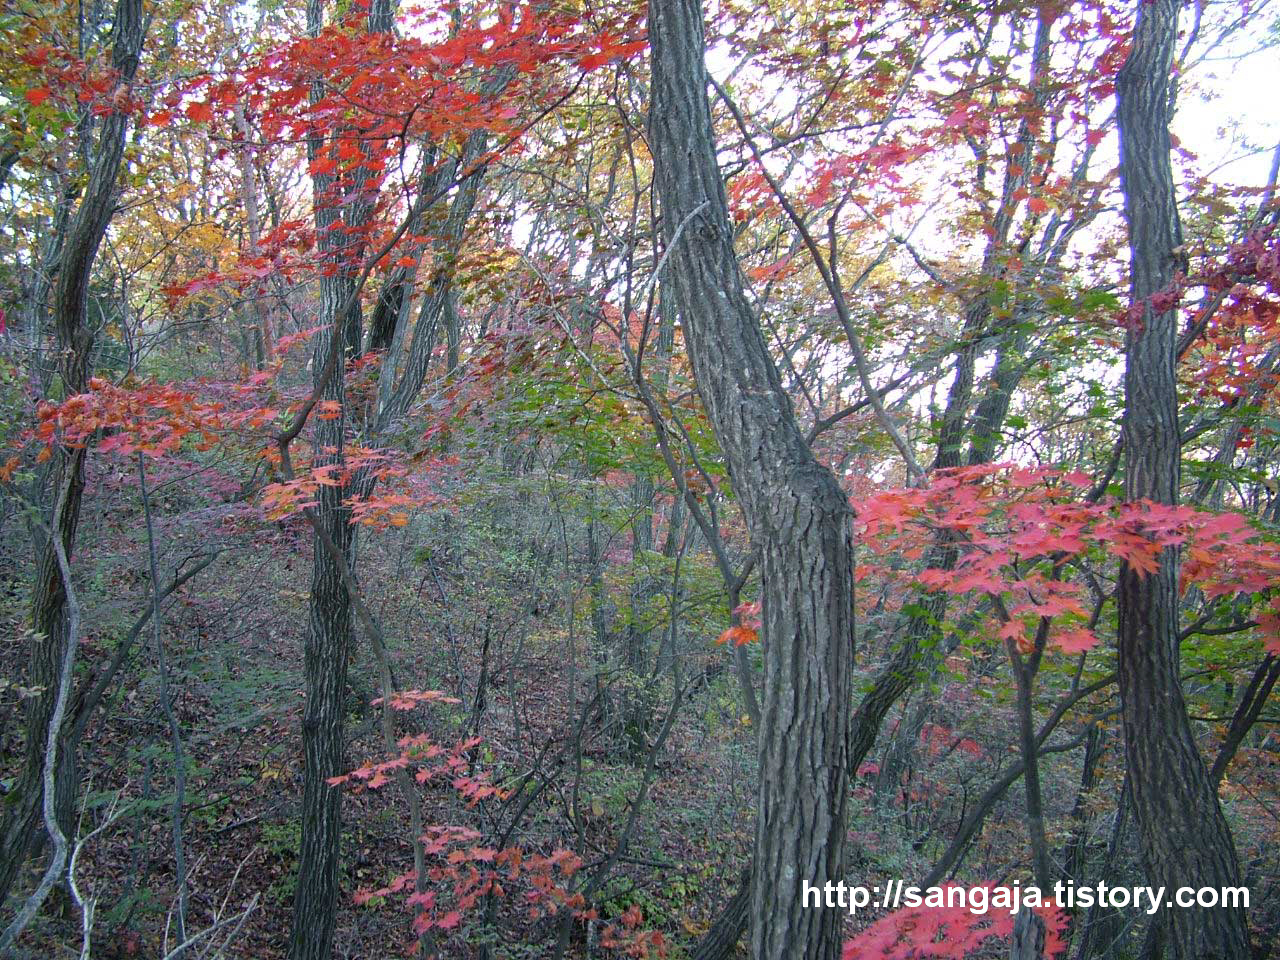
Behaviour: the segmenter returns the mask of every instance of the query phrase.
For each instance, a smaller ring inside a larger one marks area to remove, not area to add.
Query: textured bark
[[[316,536],[313,541],[313,559],[308,628],[304,646],[304,675],[307,694],[303,717],[304,784],[298,874],[289,954],[292,960],[329,960],[339,895],[339,854],[341,831],[341,788],[328,785],[328,779],[346,772],[343,759],[343,722],[345,718],[347,673],[351,639],[350,597],[337,560]],[[314,509],[317,519],[344,556],[351,556],[352,532],[348,511],[342,504],[344,488],[321,484]],[[316,466],[341,462],[345,419],[344,415],[315,422]],[[348,285],[341,276],[323,280],[323,309],[327,318],[345,299]],[[321,399],[345,403],[345,377],[331,376]],[[328,350],[332,334],[326,330],[316,343],[317,373]]]
[[[304,777],[298,873],[289,948],[290,960],[329,960],[340,891],[341,789],[327,782],[344,772],[343,732],[347,703],[347,675],[351,644],[351,597],[342,563],[354,555],[350,511],[342,502],[351,492],[346,485],[321,484],[313,511],[318,530],[313,540],[313,561],[307,634],[304,643],[304,677],[306,696],[302,726]],[[324,384],[319,400],[336,404],[337,416],[313,421],[313,467],[343,463],[347,419],[344,369],[326,378],[325,367],[335,337],[341,338],[343,354],[338,363],[358,355],[362,341],[362,313],[354,291],[363,247],[347,238],[357,235],[374,207],[364,182],[357,176],[340,197],[334,197],[334,179],[324,174],[313,178],[316,231],[320,253],[333,269],[321,281],[320,315],[323,328],[315,343],[313,379]],[[391,14],[388,0],[378,0],[369,11],[369,32],[390,30]],[[307,11],[309,31],[317,34],[323,26],[323,0],[309,0]],[[318,138],[308,144],[313,160],[322,144]]]
[[[1152,308],[1152,297],[1172,287],[1181,239],[1170,158],[1170,78],[1177,30],[1178,0],[1140,1],[1131,51],[1117,78],[1122,184],[1131,251],[1131,298],[1142,313],[1127,334],[1126,409],[1123,424],[1127,499],[1176,504],[1179,498],[1181,457],[1176,386],[1177,310]],[[1121,568],[1118,586],[1118,667],[1126,756],[1141,851],[1149,883],[1170,888],[1239,886],[1240,872],[1232,837],[1193,735],[1186,711],[1179,674],[1178,557],[1172,548],[1162,555],[1159,570],[1146,576],[1126,565]],[[1219,907],[1176,909],[1165,912],[1169,945],[1176,960],[1243,960],[1250,955],[1244,910]]]
[[[8,798],[0,838],[0,904],[40,835],[41,780],[47,736],[59,677],[68,642],[66,598],[54,543],[45,542],[38,555],[31,610],[32,627],[37,636],[32,649],[27,683],[44,691],[29,700],[26,717],[26,753],[20,781]],[[96,254],[117,206],[118,184],[130,114],[110,111],[101,118],[97,141],[90,156],[87,182],[80,203],[68,225],[54,291],[54,319],[59,351],[59,370],[64,396],[82,393],[87,389],[95,336],[88,317],[88,289]],[[70,560],[73,552],[84,484],[83,469],[85,450],[56,449],[50,481],[53,490],[67,489],[48,525]],[[126,87],[136,77],[145,31],[141,0],[119,0],[115,12],[112,64]],[[63,833],[71,837],[78,780],[75,739],[64,725],[58,752],[56,807]]]
[[[649,130],[668,256],[663,291],[676,300],[696,380],[761,558],[764,641],[764,697],[758,747],[760,776],[751,907],[753,958],[779,960],[801,955],[812,960],[833,960],[840,955],[842,918],[837,911],[803,908],[803,885],[821,885],[843,879],[852,663],[852,551],[847,500],[830,472],[817,463],[805,440],[744,293],[716,157],[706,86],[702,13],[697,0],[653,0],[648,7],[653,81]]]
[[[700,939],[692,955],[692,960],[721,960],[732,955],[747,929],[751,902],[751,873],[749,868],[743,871],[737,890],[706,933]]]
[[[238,102],[233,105],[233,119],[239,139],[236,151],[236,158],[240,176],[241,198],[244,208],[249,254],[256,257],[260,253],[261,227],[258,190],[253,160],[252,135],[246,119],[243,104]],[[264,289],[253,293],[251,306],[254,322],[251,333],[257,369],[262,369],[267,361],[274,356],[274,339]]]
[[[1015,922],[1010,951],[1010,960],[1043,960],[1046,937],[1046,926],[1044,920],[1030,909],[1022,909],[1019,913]]]
[[[1091,725],[1087,732],[1080,784],[1073,806],[1071,817],[1073,826],[1062,855],[1063,871],[1065,877],[1076,883],[1084,883],[1085,858],[1088,846],[1088,830],[1089,826],[1088,797],[1097,784],[1099,763],[1104,753],[1104,739],[1100,727]]]
[[[966,301],[960,335],[964,345],[957,351],[954,375],[940,423],[935,470],[961,466],[965,435],[973,430],[968,460],[972,466],[992,460],[1014,390],[1021,379],[1020,347],[1024,338],[1014,338],[1011,346],[1004,346],[971,419],[976,363],[988,338],[978,334],[991,324],[991,301],[985,292]],[[939,592],[921,600],[925,610],[906,619],[902,641],[860,701],[853,716],[848,769],[852,775],[872,751],[888,713],[923,674],[928,677],[948,650],[943,643],[928,644],[945,616],[948,598]],[[1002,275],[1001,257],[1007,248],[1016,192],[1025,186],[1034,144],[1029,124],[1024,122],[1018,134],[1024,173],[1007,172],[1000,203],[994,214],[996,228],[984,254],[983,276],[993,280]],[[724,958],[746,931],[747,914],[735,911],[736,899],[726,905],[713,928],[716,944],[725,945],[723,953],[711,952],[712,941],[704,938],[707,949],[699,954],[701,960]],[[924,566],[946,570],[953,568],[959,554],[942,533],[931,546]],[[1043,18],[1038,22],[1032,83],[1041,75],[1048,60],[1051,23]],[[740,923],[735,937],[725,936],[720,928],[721,921]],[[990,331],[1008,339],[1011,320]],[[1037,84],[1037,103],[1043,104],[1043,84]],[[928,714],[920,711],[921,723]]]

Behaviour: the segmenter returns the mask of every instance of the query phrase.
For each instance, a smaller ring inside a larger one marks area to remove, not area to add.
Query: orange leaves
[[[401,528],[408,525],[411,511],[421,505],[424,501],[406,494],[384,493],[384,494],[356,500],[350,503],[352,522],[376,529]]]
[[[742,626],[733,626],[722,632],[715,642],[721,645],[732,643],[733,646],[738,647],[757,642],[758,638],[757,632],[753,628]]]
[[[46,88],[41,87],[27,90],[24,95],[26,100],[34,107],[40,106],[50,98],[51,92]]]
[[[315,504],[314,496],[320,484],[309,476],[288,481],[269,484],[264,487],[261,495],[260,504],[267,518],[274,521],[279,521]]]
[[[1073,654],[1082,653],[1092,649],[1099,643],[1099,639],[1093,631],[1086,628],[1071,629],[1055,631],[1053,638],[1054,645],[1064,653]]]
[[[212,100],[223,90],[247,105],[259,116],[266,139],[295,141],[344,129],[359,155],[321,154],[311,170],[341,180],[359,168],[375,169],[396,152],[403,138],[446,142],[480,131],[504,134],[519,130],[515,121],[546,100],[555,72],[594,68],[641,52],[645,43],[587,29],[579,17],[519,5],[490,22],[444,23],[439,10],[403,8],[395,34],[366,33],[337,21],[315,36],[296,39],[272,51],[236,81],[225,81],[210,90]],[[508,82],[485,90],[477,81],[478,73],[504,67],[515,71]],[[324,95],[312,100],[313,83],[322,78]],[[633,30],[630,22],[618,29]]]
[[[599,51],[579,58],[578,62],[582,69],[589,71],[616,60],[625,59],[643,51],[647,45],[647,41],[639,41],[628,43],[614,43],[611,38],[604,36],[600,41],[601,45]]]
[[[350,512],[352,522],[378,530],[407,526],[412,512],[437,500],[429,490],[414,489],[410,481],[410,468],[388,452],[349,446],[343,463],[319,464],[291,480],[272,483],[263,488],[260,504],[268,519],[278,521],[315,505],[315,497],[322,486],[344,491],[344,505]],[[359,477],[361,486],[373,480],[373,494],[351,493],[349,489]],[[318,419],[330,419],[336,414],[334,407],[317,404]]]
[[[739,604],[732,612],[734,619],[734,625],[722,632],[715,642],[720,645],[731,644],[736,647],[747,645],[758,641],[758,631],[761,626],[760,616],[761,607],[759,602]]]
[[[442,691],[434,690],[429,691],[411,690],[392,694],[388,703],[389,708],[400,711],[407,711],[428,703],[438,703],[455,704],[460,702],[457,698],[451,697]],[[373,707],[381,706],[384,698],[378,698],[372,701]]]
[[[749,269],[747,273],[751,280],[758,282],[772,282],[781,280],[795,273],[797,269],[792,256],[788,255],[771,263]]]
[[[57,442],[69,447],[82,447],[99,432],[105,434],[98,445],[100,450],[126,456],[139,452],[155,457],[176,452],[187,437],[193,438],[197,450],[209,449],[218,441],[217,432],[225,428],[228,414],[222,404],[203,402],[192,392],[170,385],[148,381],[118,386],[100,378],[92,378],[87,393],[75,395],[59,404],[42,404],[35,434],[48,452]]]

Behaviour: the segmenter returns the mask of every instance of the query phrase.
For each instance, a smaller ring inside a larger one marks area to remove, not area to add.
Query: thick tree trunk
[[[4,901],[39,835],[42,772],[49,725],[67,644],[66,595],[53,542],[46,540],[38,556],[31,615],[35,635],[27,683],[44,691],[29,701],[26,719],[26,754],[19,784],[6,800],[5,820],[0,826],[0,904]],[[81,202],[70,222],[62,249],[54,295],[54,319],[59,349],[59,372],[65,397],[87,391],[95,335],[88,319],[88,288],[96,254],[116,208],[119,172],[123,159],[129,116],[125,111],[104,114],[89,164],[88,179]],[[68,490],[48,525],[70,559],[73,552],[81,505],[85,450],[57,449],[50,477],[53,490]],[[145,32],[141,0],[119,0],[115,14],[112,63],[127,88],[136,75]],[[64,726],[56,774],[58,819],[65,835],[73,838],[73,819],[78,781],[75,740]]]
[[[743,291],[715,149],[706,86],[702,13],[697,0],[651,0],[648,8],[653,78],[649,130],[669,258],[663,294],[674,297],[701,397],[707,409],[761,557],[764,640],[764,698],[759,739],[759,784],[752,898],[752,956],[758,960],[779,960],[800,956],[815,960],[833,960],[840,955],[842,918],[838,912],[803,907],[803,888],[843,880],[852,666],[852,551],[847,500],[830,472],[817,463],[804,438]]]
[[[1170,80],[1177,30],[1178,0],[1141,0],[1130,54],[1117,79],[1122,184],[1131,251],[1131,299],[1141,315],[1133,320],[1127,338],[1125,437],[1126,498],[1176,504],[1179,498],[1181,457],[1176,384],[1177,310],[1153,306],[1153,297],[1169,290],[1174,280],[1181,242],[1170,158]],[[1178,562],[1176,550],[1163,553],[1158,571],[1147,576],[1125,564],[1118,583],[1118,676],[1122,701],[1126,756],[1142,855],[1150,883],[1168,888],[1239,886],[1240,872],[1232,837],[1190,727],[1179,677]],[[1166,910],[1170,948],[1177,960],[1244,960],[1251,955],[1244,910],[1222,907]]]

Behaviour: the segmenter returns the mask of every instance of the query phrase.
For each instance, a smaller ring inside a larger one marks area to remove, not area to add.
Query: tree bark
[[[737,890],[713,922],[711,927],[700,939],[692,955],[692,960],[720,960],[731,955],[736,948],[748,926],[751,903],[751,871],[748,867],[742,873]]]
[[[652,70],[649,130],[669,261],[663,283],[678,308],[695,377],[761,558],[764,643],[764,698],[758,744],[759,776],[752,899],[752,956],[757,960],[781,960],[801,955],[812,960],[834,960],[840,955],[842,919],[838,912],[803,907],[803,888],[844,879],[852,659],[852,547],[847,500],[832,474],[816,461],[803,435],[744,293],[715,148],[708,100],[702,11],[696,0],[650,0],[649,17]]]
[[[289,955],[292,960],[329,960],[338,901],[342,788],[329,785],[328,780],[343,773],[343,726],[346,709],[347,671],[351,640],[350,597],[337,558],[314,537],[308,628],[304,645],[304,671],[306,695],[302,727],[304,778],[298,872]],[[345,427],[345,377],[339,374],[330,378],[321,399],[340,403],[341,415],[315,423],[315,466],[341,462]],[[320,485],[313,512],[344,558],[351,555],[352,533],[348,508],[343,505],[344,486]],[[333,310],[345,301],[348,285],[341,275],[323,279],[323,316],[333,319]],[[336,331],[332,325],[317,340],[314,366],[318,374]]]
[[[328,782],[344,772],[343,733],[347,702],[347,676],[351,645],[351,598],[343,563],[354,563],[354,538],[349,507],[344,502],[351,492],[349,484],[320,484],[314,509],[313,561],[307,634],[304,643],[304,679],[306,695],[302,726],[304,778],[298,872],[289,949],[290,960],[329,960],[340,892],[341,790]],[[355,294],[358,267],[364,247],[357,239],[374,206],[362,175],[341,174],[346,184],[329,175],[313,176],[316,231],[320,253],[329,268],[320,281],[322,330],[315,340],[313,380],[324,385],[319,400],[333,405],[338,415],[316,419],[313,424],[313,468],[343,464],[346,427],[345,360],[358,356],[362,343],[362,312]],[[367,20],[369,32],[385,32],[392,27],[388,0],[376,0]],[[307,27],[314,36],[323,28],[323,0],[308,0]],[[341,341],[337,373],[326,378],[325,367],[336,337]],[[318,135],[307,145],[313,161],[324,143]],[[317,85],[314,97],[324,94]]]
[[[1170,156],[1170,78],[1177,32],[1178,0],[1141,0],[1131,50],[1117,78],[1122,190],[1130,243],[1131,295],[1135,315],[1127,335],[1126,406],[1123,428],[1127,498],[1173,505],[1179,501],[1181,456],[1176,383],[1177,309],[1162,296],[1174,284],[1181,240]],[[1189,725],[1179,674],[1178,559],[1175,549],[1165,550],[1158,571],[1147,575],[1123,564],[1118,583],[1118,671],[1127,762],[1142,856],[1150,884],[1167,888],[1239,886],[1240,873],[1232,836]],[[1166,910],[1169,945],[1176,960],[1245,960],[1250,954],[1246,917],[1241,908],[1191,908]]]
[[[1021,909],[1015,922],[1010,951],[1010,960],[1043,960],[1046,937],[1046,928],[1044,920],[1030,909]]]
[[[32,627],[37,636],[32,648],[28,684],[44,691],[28,702],[26,721],[26,753],[20,781],[8,798],[0,836],[0,904],[4,901],[38,837],[45,749],[58,681],[68,642],[66,598],[55,545],[51,538],[42,545],[37,562],[31,610]],[[98,139],[89,161],[88,180],[79,206],[71,219],[60,256],[54,294],[54,319],[59,351],[59,370],[64,397],[87,391],[95,336],[88,317],[88,289],[96,254],[116,209],[118,182],[129,122],[129,112],[113,111],[102,116]],[[73,552],[83,493],[85,449],[56,448],[50,478],[53,490],[67,489],[55,508],[48,527],[70,560]],[[115,12],[112,64],[126,89],[136,77],[145,31],[141,0],[119,0]],[[71,836],[78,780],[75,739],[64,726],[55,775],[58,819],[65,835]]]

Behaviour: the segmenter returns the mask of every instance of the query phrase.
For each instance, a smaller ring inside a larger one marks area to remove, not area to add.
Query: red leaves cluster
[[[1206,323],[1203,342],[1197,346],[1194,377],[1202,397],[1211,396],[1229,406],[1241,401],[1256,403],[1275,395],[1280,382],[1268,357],[1280,342],[1280,235],[1270,228],[1255,231],[1229,249],[1221,259],[1208,267],[1203,278],[1207,291],[1222,297],[1222,305]]]
[[[885,916],[846,942],[842,954],[844,960],[959,960],[989,946],[989,940],[1011,936],[1016,917],[1003,909],[980,915],[971,913],[967,906],[937,907],[922,905],[897,910]],[[1065,925],[1065,916],[1059,911],[1053,908],[1036,910],[1046,921],[1045,957],[1053,958],[1064,950],[1061,932]]]
[[[724,645],[730,643],[736,647],[758,642],[758,632],[761,626],[761,607],[759,602],[741,604],[732,611],[735,623],[720,634],[716,641],[717,644]]]
[[[632,904],[619,918],[620,924],[611,924],[606,927],[601,936],[601,945],[608,949],[617,951],[625,955],[646,960],[650,958],[662,958],[667,956],[667,945],[662,932],[643,928],[643,915],[638,905]]]
[[[459,927],[467,915],[486,895],[507,896],[510,887],[520,883],[528,887],[523,897],[533,918],[558,909],[581,910],[582,897],[567,891],[562,884],[581,867],[581,862],[571,851],[559,850],[547,856],[527,853],[519,847],[511,846],[500,850],[476,844],[482,836],[474,829],[454,826],[433,826],[422,838],[425,854],[437,861],[427,870],[426,883],[419,892],[416,874],[412,871],[400,875],[381,888],[359,891],[354,896],[355,904],[364,905],[375,899],[405,894],[405,904],[413,911],[412,930],[418,936],[434,929],[446,933]]]
[[[396,33],[371,33],[344,22],[330,25],[317,36],[294,39],[271,52],[246,75],[208,86],[201,116],[228,115],[233,104],[242,101],[252,115],[259,117],[268,140],[299,142],[314,134],[346,129],[345,152],[321,156],[313,162],[313,173],[353,173],[360,168],[376,176],[401,139],[423,137],[434,143],[465,137],[470,131],[510,131],[523,110],[544,101],[547,85],[540,75],[549,67],[574,65],[587,71],[643,50],[643,41],[586,30],[578,19],[528,4],[503,6],[492,23],[451,28],[437,13],[424,17],[404,16]],[[515,74],[504,88],[479,90],[478,75],[504,69]],[[324,78],[324,95],[313,100],[316,78]]]
[[[1085,624],[1084,584],[1063,578],[1064,565],[1079,559],[1116,557],[1144,575],[1157,571],[1167,549],[1182,548],[1182,588],[1197,585],[1210,598],[1221,596],[1253,597],[1268,594],[1280,583],[1280,545],[1264,537],[1242,516],[1146,502],[1083,501],[1076,498],[1090,477],[1047,469],[999,465],[940,471],[929,487],[888,491],[868,500],[859,511],[864,542],[877,554],[919,559],[940,538],[959,555],[953,567],[928,567],[908,574],[911,581],[926,588],[958,595],[976,593],[999,597],[1002,614],[998,635],[1028,649],[1028,636],[1044,618],[1066,617],[1067,625],[1051,634],[1051,642],[1064,652],[1079,653],[1097,644],[1097,638]],[[1269,650],[1280,647],[1278,597],[1261,616]],[[887,566],[872,564],[859,569],[860,578],[874,571],[893,577]]]
[[[48,106],[60,109],[78,111],[86,108],[95,116],[117,113],[129,113],[139,109],[142,104],[121,81],[119,74],[104,57],[97,60],[86,60],[71,50],[43,43],[15,57],[38,72],[43,85],[28,88],[22,95],[33,110]]]
[[[98,445],[100,450],[126,456],[139,451],[153,458],[176,452],[186,438],[192,437],[197,450],[209,450],[217,441],[219,432],[228,427],[228,411],[221,403],[203,401],[194,392],[169,384],[144,381],[118,385],[101,378],[92,378],[87,393],[75,395],[58,404],[41,404],[35,436],[44,446],[38,459],[48,459],[54,445],[59,443],[72,448],[83,447],[101,430],[105,435]]]
[[[261,504],[268,519],[280,520],[315,505],[316,494],[324,486],[347,490],[353,486],[353,480],[376,481],[379,492],[367,495],[350,494],[343,503],[350,510],[351,522],[377,529],[407,526],[411,511],[431,503],[434,498],[426,492],[402,492],[388,486],[405,480],[409,473],[408,468],[386,451],[349,446],[342,464],[324,464],[315,466],[291,480],[272,483],[263,488]],[[318,405],[313,415],[324,420],[331,413],[322,405]]]
[[[423,704],[430,703],[441,703],[456,704],[460,702],[457,698],[449,696],[442,691],[434,690],[427,691],[412,690],[394,693],[390,696],[389,703],[390,708],[399,711],[409,711]],[[372,701],[372,706],[379,707],[384,703],[383,698],[378,698]]]
[[[395,877],[384,887],[356,892],[354,901],[364,905],[375,899],[405,894],[405,903],[413,913],[412,929],[418,935],[434,930],[447,933],[461,926],[467,913],[489,895],[505,897],[518,885],[524,887],[523,901],[532,919],[566,910],[583,917],[588,916],[582,896],[566,888],[566,883],[582,866],[581,860],[571,851],[559,849],[547,854],[532,853],[514,845],[499,849],[484,844],[482,834],[467,826],[433,825],[420,837],[424,853],[432,862],[422,879],[413,870]],[[490,783],[485,772],[471,774],[474,752],[481,742],[480,738],[463,739],[446,749],[423,735],[400,740],[401,754],[385,762],[369,764],[328,781],[331,786],[353,785],[358,789],[375,789],[389,782],[388,772],[417,766],[414,778],[419,785],[443,781],[472,807],[484,799],[505,797],[506,792]],[[393,709],[410,709],[422,703],[457,702],[438,691],[408,691],[392,695],[389,704]]]
[[[725,630],[718,636],[716,643],[722,645],[731,644],[736,647],[746,645],[757,642],[758,638],[756,630],[744,626],[736,625]]]

